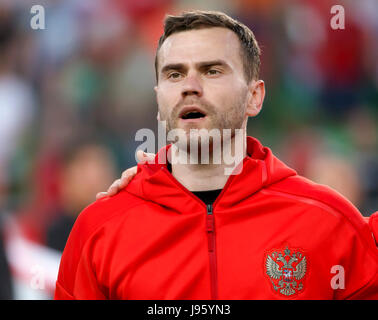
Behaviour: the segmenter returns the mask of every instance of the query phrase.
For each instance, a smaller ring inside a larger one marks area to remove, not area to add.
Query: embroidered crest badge
[[[291,296],[300,292],[303,290],[303,281],[306,274],[307,266],[307,262],[306,257],[300,252],[292,252],[287,247],[283,252],[279,251],[274,252],[267,256],[265,263],[266,273],[270,279],[274,290],[285,296]]]

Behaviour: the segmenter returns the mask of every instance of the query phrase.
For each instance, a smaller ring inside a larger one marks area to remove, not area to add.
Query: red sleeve
[[[62,285],[61,286],[57,280],[56,283],[56,287],[55,291],[54,300],[73,300],[75,299],[71,294],[66,291]]]
[[[98,214],[103,211],[102,206],[95,203],[86,208],[78,217],[68,239],[61,259],[54,297],[54,299],[107,299],[96,280],[95,271],[92,264],[92,258],[94,253],[99,247],[99,242],[101,238],[98,231],[102,221],[101,216]]]
[[[65,250],[66,254],[62,257],[54,298],[56,300],[102,300],[106,298],[99,285],[96,278],[95,273],[91,265],[90,251],[87,245],[82,249],[79,261],[77,264],[76,272],[72,273],[72,268],[76,263],[75,259],[71,259],[74,255],[70,254],[74,248],[73,235],[67,245]]]
[[[115,219],[119,216],[124,216],[125,212],[131,207],[140,204],[142,200],[135,197],[131,197],[126,191],[122,191],[115,196],[111,197],[105,197],[96,201],[81,212],[76,221],[67,241],[61,260],[59,270],[54,299],[107,299],[108,293],[107,284],[101,283],[99,277],[96,277],[96,257],[104,257],[104,244],[106,240],[107,233],[104,231],[107,224]]]
[[[376,270],[375,275],[371,280],[369,283],[368,283],[349,298],[353,299],[368,300],[366,299],[373,300],[378,300],[378,270]],[[378,245],[378,212],[373,213],[369,218],[366,218],[366,222],[368,222],[370,229],[370,230],[375,241],[375,244]],[[377,255],[378,253],[378,247],[377,249]]]
[[[378,300],[378,249],[374,240],[375,234],[374,236],[373,224],[372,220],[377,218],[377,215],[369,217],[371,219],[363,219],[365,223],[364,223],[363,227],[359,228],[359,236],[356,237],[355,241],[350,242],[346,241],[347,247],[350,247],[349,256],[349,276],[346,276],[346,282],[345,284],[346,288],[352,287],[352,291],[346,290],[348,293],[345,297],[345,299],[367,300]]]
[[[329,248],[330,255],[323,258],[330,260],[331,265],[335,261],[335,265],[341,265],[345,271],[345,289],[335,290],[335,299],[344,299],[378,300],[378,250],[377,246],[378,234],[378,213],[373,214],[370,218],[364,218],[355,206],[338,193],[328,187],[316,184],[304,178],[296,176],[282,181],[274,186],[271,189],[303,197],[312,201],[314,200],[321,204],[319,207],[338,218],[340,222],[333,236],[337,237],[337,241],[331,244]],[[335,275],[330,273],[331,278]],[[336,255],[338,259],[334,260]]]
[[[376,212],[370,216],[368,221],[370,229],[372,233],[375,240],[376,245],[378,246],[378,211]]]
[[[376,273],[375,276],[364,286],[357,291],[351,296],[346,299],[355,300],[378,300],[378,276]]]

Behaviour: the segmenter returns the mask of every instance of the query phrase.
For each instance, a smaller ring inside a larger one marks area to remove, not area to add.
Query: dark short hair
[[[253,33],[249,28],[240,22],[230,17],[224,13],[216,11],[197,11],[186,11],[177,16],[171,15],[167,15],[164,21],[164,32],[159,40],[155,58],[155,66],[156,78],[158,82],[158,53],[160,48],[166,39],[171,35],[178,32],[192,30],[215,27],[222,27],[232,30],[238,37],[241,44],[241,55],[243,62],[244,71],[247,82],[249,82],[253,79],[257,79],[259,75],[260,61],[260,57],[261,51]]]

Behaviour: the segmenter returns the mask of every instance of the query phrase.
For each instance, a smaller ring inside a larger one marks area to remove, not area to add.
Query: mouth
[[[179,115],[179,118],[183,120],[189,121],[193,121],[200,120],[206,117],[206,113],[202,110],[199,108],[195,106],[187,106],[189,107],[184,107],[181,111]]]

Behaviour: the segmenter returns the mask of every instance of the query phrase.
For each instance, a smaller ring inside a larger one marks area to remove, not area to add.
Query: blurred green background
[[[367,217],[378,208],[377,116],[378,112],[378,4],[377,0],[343,1],[216,0],[198,1],[172,0],[118,0],[10,1],[0,0],[0,206],[2,225],[2,245],[4,254],[0,258],[0,298],[19,299],[48,299],[52,297],[59,258],[69,231],[78,213],[95,199],[96,192],[105,190],[126,168],[135,165],[135,151],[140,142],[135,142],[135,134],[139,128],[149,128],[157,132],[154,63],[156,45],[161,34],[164,15],[190,9],[220,10],[241,21],[252,29],[262,49],[261,78],[265,81],[267,93],[262,113],[248,122],[248,133],[270,147],[276,155],[303,175],[317,182],[329,185],[344,195]],[[29,11],[35,3],[45,8],[45,30],[33,30],[29,24],[33,14]],[[337,3],[345,8],[345,30],[331,29],[331,7]]]

